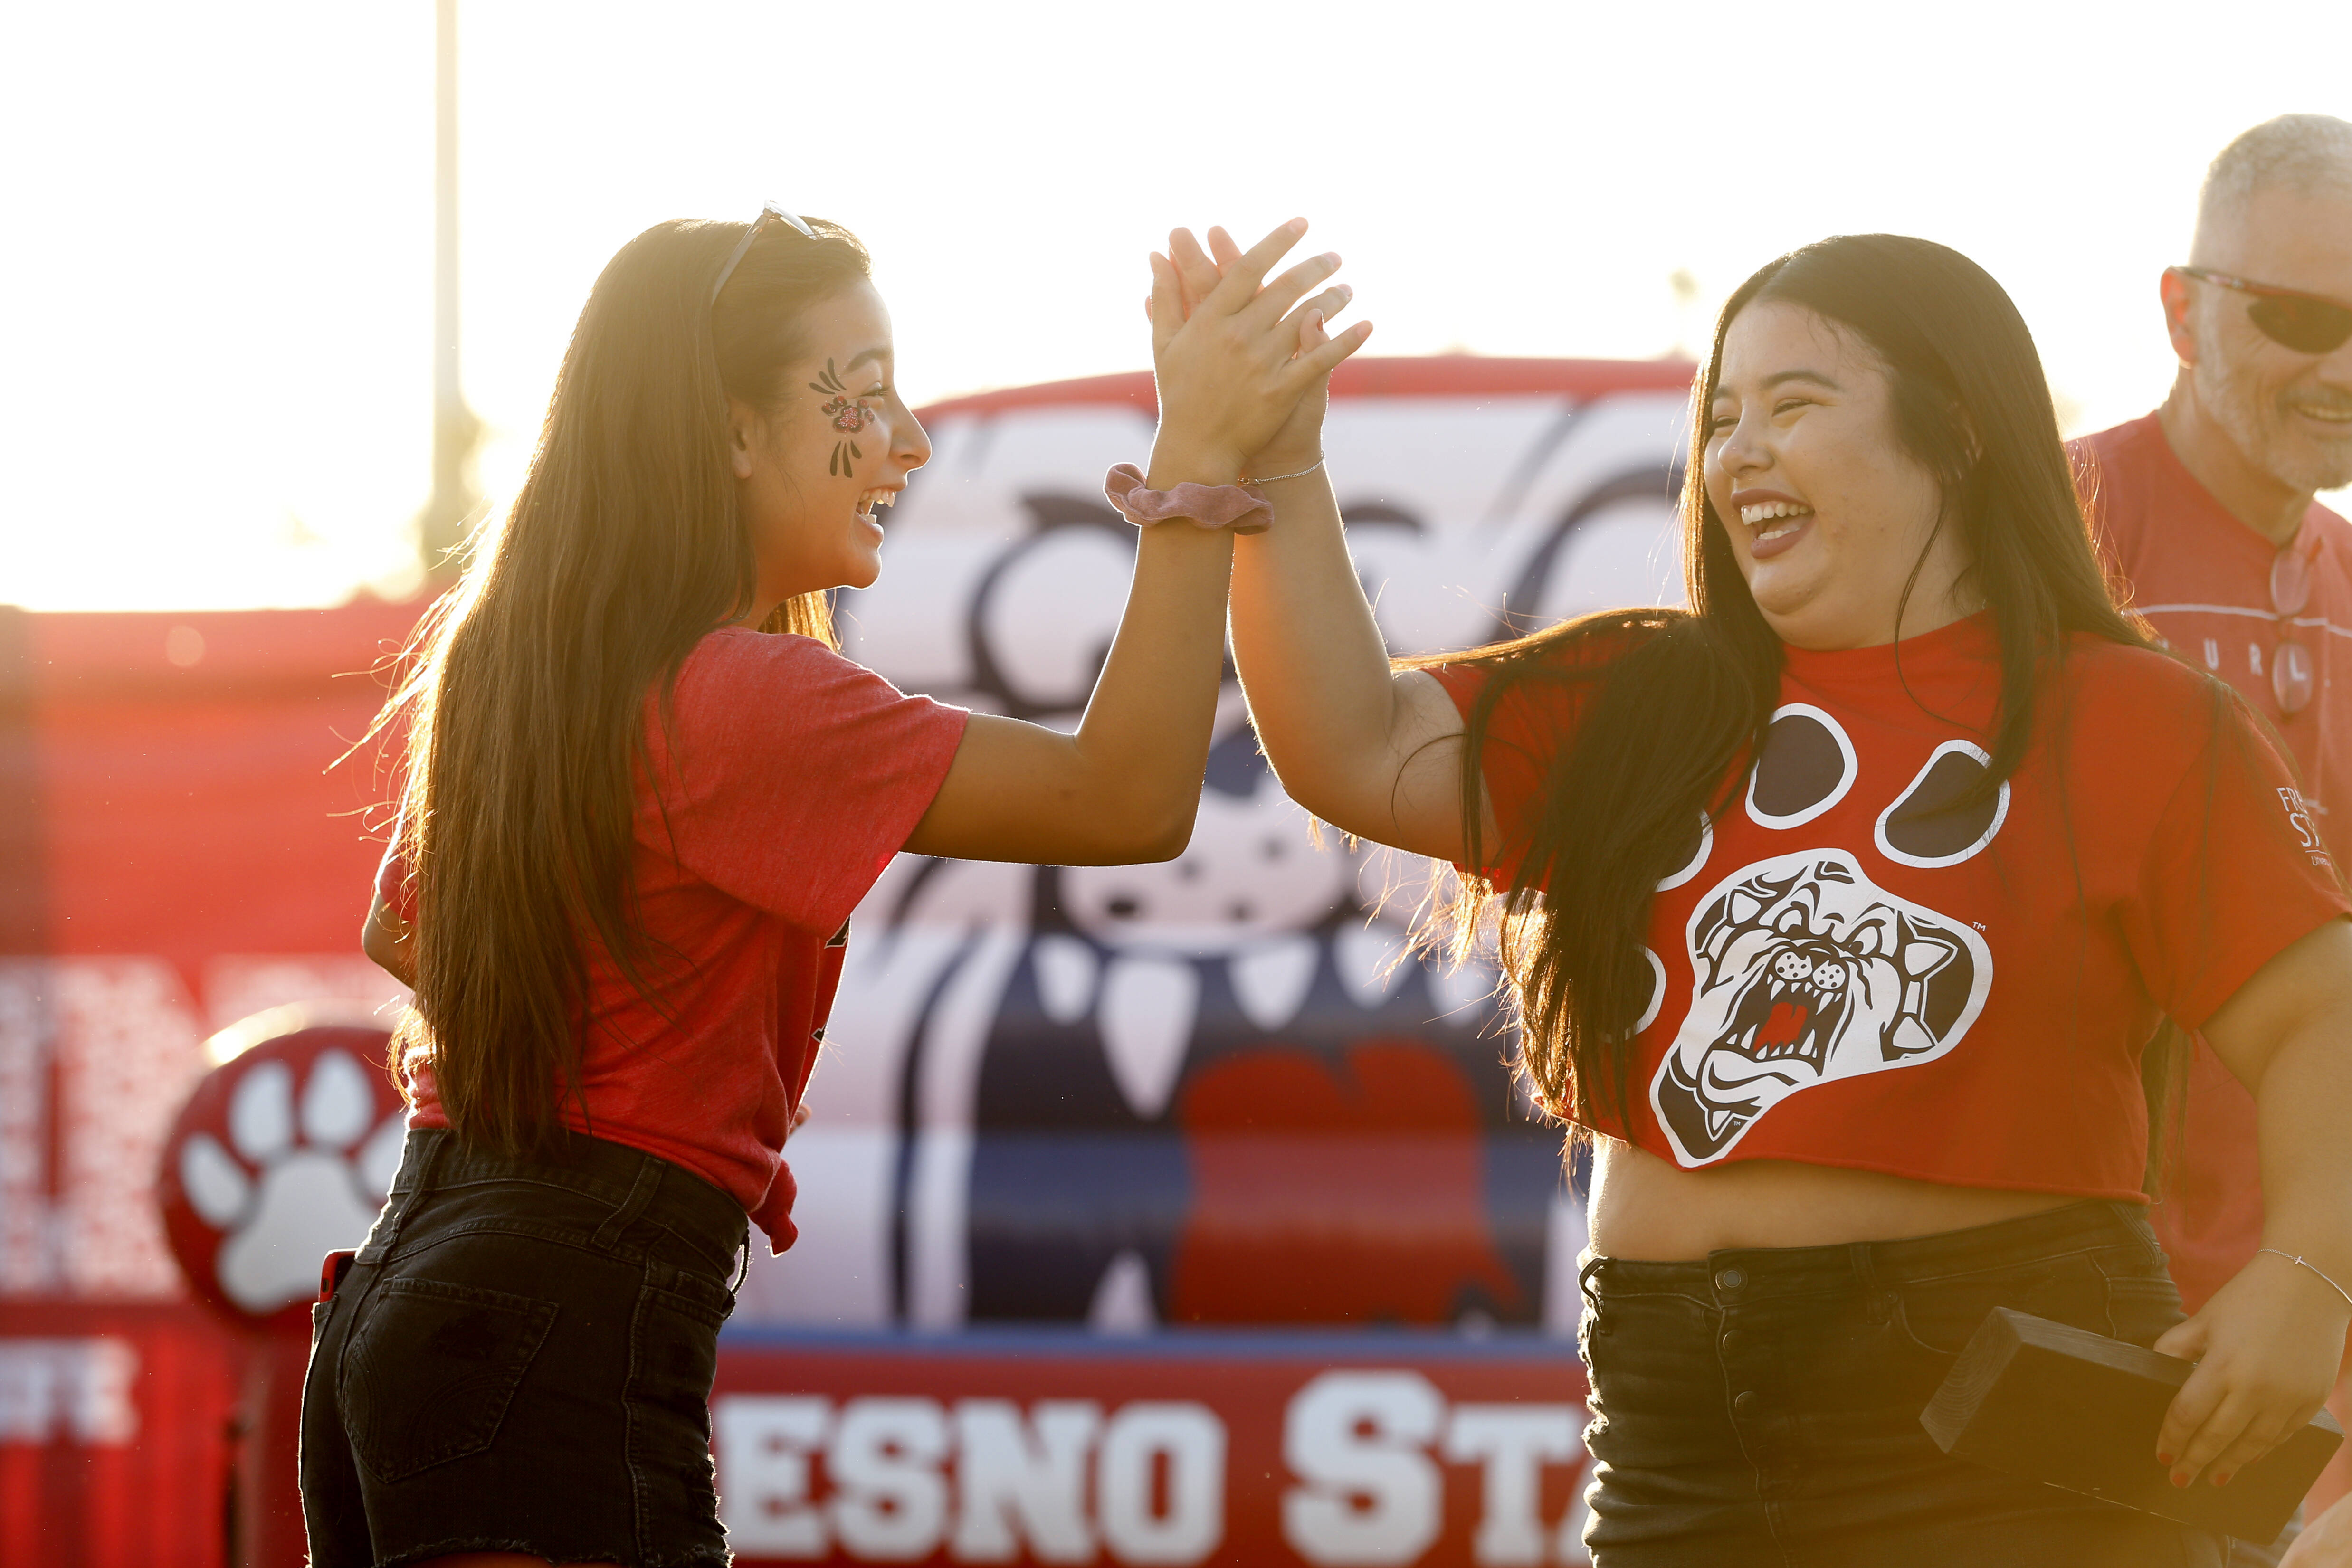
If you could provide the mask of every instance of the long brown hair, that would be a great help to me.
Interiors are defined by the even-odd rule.
[[[1465,722],[1462,785],[1467,865],[1489,863],[1480,830],[1481,754],[1497,701],[1524,682],[1582,686],[1586,712],[1550,771],[1524,867],[1507,888],[1470,876],[1450,917],[1458,940],[1469,941],[1481,911],[1499,915],[1500,958],[1521,1028],[1523,1069],[1545,1108],[1585,1122],[1603,1104],[1629,1125],[1633,1034],[1654,982],[1643,946],[1653,891],[1695,848],[1701,813],[1719,820],[1762,742],[1779,698],[1783,648],[1752,599],[1705,484],[1706,434],[1729,324],[1751,303],[1775,299],[1809,309],[1871,346],[1891,373],[1897,438],[1940,481],[1945,503],[1937,528],[1958,528],[1969,562],[1967,581],[1992,612],[2003,675],[1989,771],[1978,788],[1991,792],[2018,768],[2033,738],[2036,707],[2073,632],[2146,646],[2147,633],[2116,607],[2090,539],[2041,362],[2022,318],[1995,279],[1958,252],[1919,238],[1878,235],[1826,238],[1767,264],[1726,301],[1693,396],[1690,445],[1680,508],[1689,609],[1608,612],[1468,653],[1405,662],[1487,664],[1493,672]]]
[[[529,475],[502,526],[475,545],[462,581],[421,622],[379,726],[406,724],[398,843],[415,887],[415,998],[394,1045],[404,1061],[428,1055],[442,1106],[459,1135],[513,1151],[541,1144],[557,1131],[563,1093],[576,1092],[590,955],[600,949],[657,1009],[668,956],[646,951],[631,871],[636,780],[645,764],[648,693],[665,722],[675,674],[698,639],[751,611],[756,569],[730,464],[729,399],[766,410],[780,402],[785,369],[806,351],[801,325],[810,307],[868,276],[867,253],[845,228],[812,219],[815,240],[772,224],[746,253],[714,306],[711,291],[745,225],[672,221],[645,231],[619,251],[595,282],[563,360]],[[814,593],[783,604],[763,627],[833,641],[826,600]]]

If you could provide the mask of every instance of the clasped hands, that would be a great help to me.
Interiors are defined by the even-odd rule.
[[[1341,264],[1336,252],[1310,257],[1266,282],[1266,274],[1306,234],[1306,220],[1294,218],[1244,252],[1220,228],[1210,228],[1205,250],[1186,229],[1171,233],[1169,255],[1151,255],[1152,289],[1146,308],[1151,321],[1160,419],[1146,483],[1156,490],[1188,481],[1219,486],[1247,477],[1288,475],[1318,461],[1329,372],[1369,340],[1371,325],[1360,321],[1333,338],[1325,324],[1353,298],[1348,285],[1333,285],[1307,298]]]

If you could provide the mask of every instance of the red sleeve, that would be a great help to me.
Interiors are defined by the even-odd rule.
[[[676,681],[667,737],[658,719],[649,725],[649,750],[662,788],[660,806],[641,828],[656,848],[667,843],[685,870],[732,896],[826,936],[837,930],[930,805],[961,740],[967,712],[902,693],[871,671],[806,637],[730,630],[713,633],[698,644]]]
[[[1487,723],[1480,761],[1482,775],[1500,833],[1500,842],[1487,846],[1486,873],[1497,883],[1510,883],[1523,862],[1544,803],[1546,783],[1553,765],[1571,739],[1589,688],[1536,677],[1518,679],[1497,698]],[[1496,671],[1491,664],[1433,666],[1430,670],[1468,725],[1476,703]]]
[[[2232,709],[2181,777],[2159,818],[2143,864],[2138,897],[2125,915],[2125,937],[2152,997],[2178,1022],[2194,1030],[2203,1026],[2269,959],[2321,925],[2352,910],[2342,883],[2296,789],[2293,775],[2267,737]]]

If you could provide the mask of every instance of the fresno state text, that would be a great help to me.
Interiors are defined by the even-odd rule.
[[[1207,1356],[1161,1351],[1084,1359],[1010,1352],[1016,1376],[951,1353],[932,1359],[923,1392],[721,1392],[712,1408],[722,1515],[740,1562],[1113,1563],[1525,1564],[1582,1563],[1583,1405],[1572,1360],[1521,1354],[1316,1370],[1312,1356],[1255,1338]],[[872,1362],[856,1371],[782,1349],[773,1384],[802,1378],[801,1390],[858,1388],[860,1372],[900,1384]],[[1018,1385],[1073,1396],[1012,1396]]]

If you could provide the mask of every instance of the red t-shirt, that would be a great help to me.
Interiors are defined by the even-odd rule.
[[[1605,1103],[1586,1107],[1591,1124],[1687,1167],[1763,1157],[1864,1169],[1954,1185],[2140,1199],[2147,1132],[2137,1060],[2162,1011],[2197,1027],[2278,950],[2349,907],[2328,860],[2298,837],[2290,777],[2266,742],[2235,721],[2217,731],[2210,686],[2164,654],[2076,638],[2063,684],[2038,710],[2042,737],[1997,798],[1978,810],[1926,810],[1981,773],[2000,680],[1990,616],[1980,615],[1895,645],[1825,653],[1790,648],[1770,740],[1730,810],[1653,897],[1647,948],[1656,983],[1637,1038],[1630,1127]],[[1550,769],[1577,724],[1578,688],[1539,680],[1520,683],[1498,703],[1481,764],[1504,841],[1495,860],[1505,872],[1523,856]],[[1466,715],[1488,672],[1458,665],[1434,672]],[[2055,740],[2062,706],[2072,729]]]
[[[2352,683],[2339,699],[2331,691],[2333,655],[2352,634],[2352,526],[2315,502],[2294,543],[2309,559],[2309,600],[2294,620],[2294,633],[2314,656],[2315,694],[2296,716],[2281,713],[2268,673],[2278,639],[2269,580],[2277,548],[2230,512],[2179,462],[2154,413],[2074,444],[2102,551],[2131,589],[2131,604],[2179,653],[2229,680],[2282,733],[2301,770],[2303,790],[2323,837],[2340,843],[2352,822]],[[2197,1045],[2165,1197],[2152,1217],[2188,1308],[2193,1312],[2250,1260],[2260,1242],[2263,1218],[2256,1109],[2252,1096],[2200,1040]]]
[[[593,953],[581,1033],[582,1092],[561,1100],[568,1126],[674,1161],[735,1197],[782,1251],[793,1243],[794,1181],[781,1157],[791,1118],[812,1070],[840,976],[851,912],[930,805],[960,744],[968,713],[901,693],[881,677],[808,637],[727,629],[703,638],[679,669],[667,736],[647,699],[648,758],[661,798],[639,774],[633,866],[648,951],[678,954],[689,977],[672,986],[664,1019],[601,950]],[[406,1063],[414,1127],[446,1127],[427,1061]],[[387,856],[377,890],[405,919],[415,909],[400,861]]]

